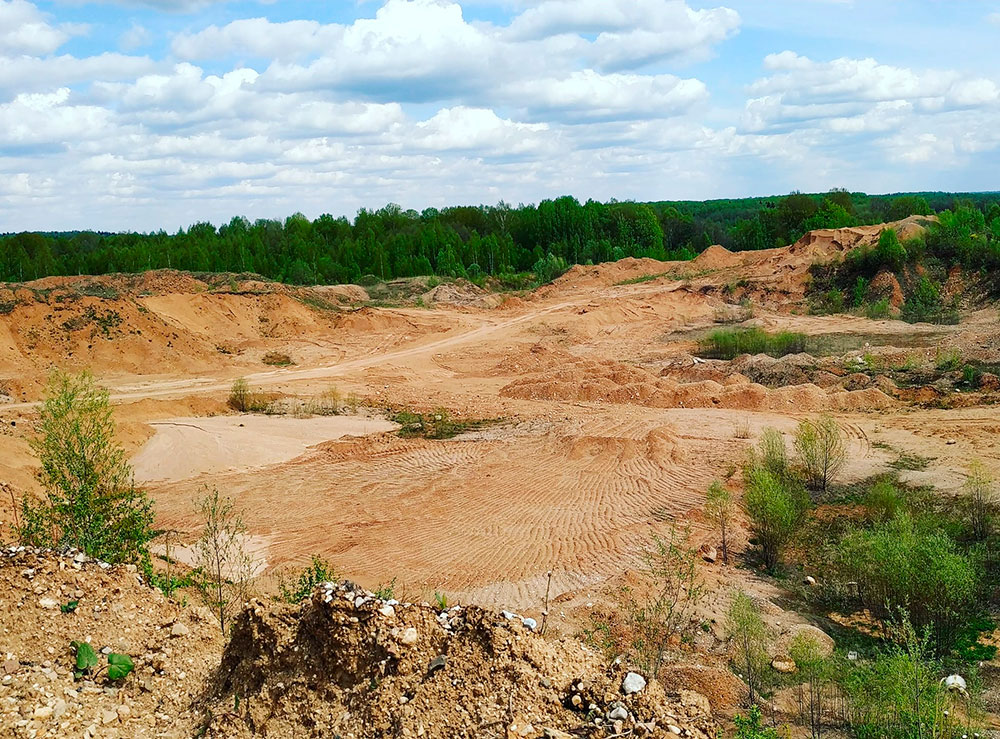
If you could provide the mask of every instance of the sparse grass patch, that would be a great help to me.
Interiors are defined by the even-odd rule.
[[[936,355],[935,365],[938,370],[947,372],[959,370],[962,366],[963,360],[961,352],[957,349],[953,348],[943,350],[939,350]]]
[[[467,432],[476,430],[498,422],[494,419],[453,419],[446,409],[440,408],[430,413],[422,413],[405,410],[399,411],[390,411],[389,416],[392,421],[400,425],[399,436],[406,438],[424,438],[438,440],[450,439]]]
[[[890,467],[897,470],[904,471],[920,471],[926,469],[932,459],[914,453],[906,452],[901,452],[896,460],[890,463]]]
[[[769,333],[757,328],[745,329],[721,329],[713,332],[699,343],[698,355],[707,358],[730,360],[743,354],[767,354],[773,357],[780,357],[788,354],[799,353],[806,350],[806,336],[800,333],[790,332]]]

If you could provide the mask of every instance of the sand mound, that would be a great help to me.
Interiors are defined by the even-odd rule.
[[[613,285],[631,279],[662,273],[680,263],[672,262],[664,262],[648,258],[639,258],[627,257],[618,261],[592,265],[574,265],[552,284],[561,288],[570,286],[577,288]]]
[[[731,252],[720,245],[712,245],[694,259],[691,263],[692,266],[699,270],[728,268],[740,265],[742,262],[740,255]]]
[[[217,677],[209,734],[222,737],[268,736],[277,738],[302,736],[411,737],[565,736],[561,733],[585,729],[588,736],[600,737],[650,731],[648,722],[655,721],[657,734],[674,728],[689,737],[715,737],[718,728],[702,707],[665,692],[658,682],[651,682],[638,692],[624,695],[625,667],[606,668],[600,657],[574,640],[547,641],[533,633],[528,622],[461,605],[439,613],[430,607],[383,601],[349,583],[322,586],[302,606],[270,606],[255,601],[236,622]],[[620,706],[628,716],[617,726],[607,715]]]
[[[491,308],[500,305],[504,299],[500,296],[493,294],[465,280],[457,280],[453,282],[443,283],[429,290],[421,296],[424,303],[429,304],[443,304],[462,307],[479,307]]]

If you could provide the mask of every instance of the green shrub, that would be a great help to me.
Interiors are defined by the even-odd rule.
[[[42,465],[39,477],[45,492],[44,498],[36,500],[26,496],[22,499],[22,524],[17,533],[24,544],[55,549],[76,548],[101,561],[149,565],[148,543],[154,537],[152,503],[143,491],[135,487],[132,468],[123,449],[115,441],[116,432],[108,391],[97,387],[90,373],[73,376],[58,372],[51,377],[40,412],[39,435],[30,442]]]
[[[864,304],[867,294],[870,282],[862,276],[858,276],[855,282],[852,293],[852,306],[855,308],[860,308]]]
[[[883,298],[874,303],[866,305],[865,312],[866,317],[872,320],[881,320],[889,318],[891,314],[889,301],[888,298]]]
[[[957,349],[952,348],[938,351],[936,357],[936,367],[939,371],[948,372],[959,370],[963,363],[963,358],[961,352]]]
[[[856,581],[858,598],[862,607],[883,623],[901,612],[920,630],[928,629],[937,644],[945,648],[949,647],[958,628],[977,611],[979,568],[972,558],[960,552],[951,538],[927,525],[918,525],[907,512],[898,512],[893,518],[868,529],[854,529],[838,544],[837,565],[845,580]]]
[[[808,507],[808,497],[801,485],[792,479],[779,477],[762,465],[750,465],[744,471],[745,490],[744,503],[750,522],[752,539],[760,548],[762,561],[769,570],[773,570],[779,562],[783,549],[798,530]]]
[[[863,498],[863,503],[875,520],[883,522],[891,520],[898,514],[906,510],[906,500],[905,495],[890,479],[881,479],[876,482],[865,491]]]
[[[961,737],[968,725],[963,726],[959,721],[946,689],[940,680],[941,664],[934,658],[928,634],[919,635],[907,621],[894,632],[893,645],[873,660],[856,664],[842,679],[842,688],[847,699],[849,724],[857,739],[912,739],[916,737]]]
[[[308,598],[319,584],[327,582],[333,582],[339,579],[331,564],[316,554],[311,557],[310,565],[300,572],[292,583],[288,583],[282,578],[279,583],[279,589],[282,600],[292,604],[297,604]]]
[[[563,274],[569,269],[569,265],[566,259],[549,253],[544,257],[536,262],[532,270],[534,273],[539,284],[546,284],[554,280]]]
[[[798,425],[794,445],[808,484],[814,489],[826,492],[829,484],[845,465],[847,461],[847,453],[840,428],[832,416],[826,415],[816,420],[803,420]]]
[[[763,720],[761,710],[758,706],[752,705],[746,718],[738,714],[733,719],[736,728],[735,739],[780,739],[776,729],[762,725]]]
[[[780,357],[788,354],[804,352],[806,348],[806,338],[804,334],[789,332],[780,332],[776,334],[770,334],[758,328],[747,328],[743,329],[721,329],[713,332],[707,337],[699,342],[699,355],[704,357],[729,360],[744,354],[767,354],[774,357]]]
[[[982,371],[977,367],[966,364],[963,368],[962,384],[971,389],[976,389],[980,386],[982,374]]]

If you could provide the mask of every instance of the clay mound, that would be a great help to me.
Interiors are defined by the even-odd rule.
[[[396,330],[406,330],[412,328],[410,321],[403,315],[389,310],[380,310],[366,307],[338,315],[334,321],[335,327],[342,330],[365,333],[386,332]]]
[[[565,448],[565,458],[576,462],[590,460],[619,465],[638,460],[647,461],[662,467],[674,466],[684,460],[683,450],[676,434],[672,429],[664,427],[652,430],[643,438],[638,439],[589,435],[560,438],[560,444]]]
[[[717,727],[705,709],[707,701],[680,700],[652,681],[638,692],[625,696],[622,686],[626,671],[622,665],[608,669],[597,655],[574,640],[547,641],[531,631],[532,623],[513,614],[499,615],[474,607],[457,606],[440,613],[428,606],[383,601],[349,583],[327,583],[300,606],[277,606],[253,601],[235,623],[211,697],[209,735],[223,737],[351,736],[360,739],[391,736],[434,737],[540,736],[545,732],[586,730],[588,736],[603,737],[636,731],[641,723],[656,721],[657,730],[704,738],[716,736]],[[605,718],[600,728],[593,718],[607,715],[620,705],[628,716],[619,725]]]

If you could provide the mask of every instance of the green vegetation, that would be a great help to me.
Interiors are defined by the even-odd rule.
[[[671,644],[671,639],[678,637],[683,639],[691,635],[693,611],[705,592],[697,573],[698,553],[690,544],[690,531],[672,528],[668,539],[653,535],[649,546],[643,550],[644,567],[638,572],[643,584],[637,587],[623,586],[618,593],[620,622],[607,628],[615,652],[628,658],[630,662],[651,675],[657,675]]]
[[[248,536],[242,513],[231,499],[222,497],[217,489],[204,487],[196,508],[205,521],[203,531],[197,544],[196,565],[202,576],[201,586],[207,602],[219,620],[221,630],[225,633],[237,610],[246,600],[254,573],[255,563],[247,548]]]
[[[720,481],[713,481],[706,494],[706,499],[704,507],[706,518],[720,534],[723,564],[729,565],[728,534],[736,512],[736,504],[732,494]]]
[[[107,655],[107,664],[98,670],[99,659],[97,654],[89,642],[73,641],[71,645],[75,652],[75,665],[74,676],[78,680],[84,677],[95,679],[104,671],[110,683],[122,680],[134,670],[134,664],[131,658],[127,655],[112,652]]]
[[[924,237],[902,242],[894,231],[884,231],[876,246],[849,251],[841,263],[814,267],[811,301],[815,309],[832,312],[834,304],[847,302],[846,297],[851,296],[851,305],[872,318],[887,318],[894,313],[884,295],[872,295],[870,287],[877,274],[891,273],[899,284],[905,299],[897,315],[909,322],[957,323],[959,300],[971,301],[981,294],[1000,296],[1000,205],[981,199],[963,198],[938,211],[939,222],[931,225]],[[962,290],[945,291],[945,284],[958,267],[963,281]]]
[[[279,591],[281,595],[281,599],[288,603],[297,604],[308,598],[320,583],[334,582],[339,579],[332,565],[317,555],[313,555],[309,565],[301,571],[293,581],[288,583],[283,576],[279,582]]]
[[[795,449],[807,483],[810,487],[823,493],[827,491],[829,485],[837,474],[842,470],[847,461],[846,450],[840,429],[835,420],[828,415],[816,420],[802,420],[797,429],[794,443]]]
[[[480,429],[497,421],[487,420],[453,419],[446,409],[440,408],[430,413],[423,413],[404,410],[389,412],[389,418],[400,426],[399,435],[405,438],[424,438],[438,440],[450,439],[461,434]]]
[[[758,705],[752,705],[746,717],[738,714],[733,719],[736,730],[735,739],[779,739],[779,735],[776,729],[763,726],[762,722],[763,720],[761,710]]]
[[[735,328],[714,330],[709,336],[699,342],[698,355],[709,358],[730,360],[743,354],[766,354],[776,357],[805,351],[806,339],[804,334],[790,332],[768,333],[758,328]]]
[[[107,391],[97,387],[90,373],[72,376],[57,371],[50,379],[40,413],[37,437],[30,442],[41,463],[40,479],[45,492],[41,499],[23,498],[18,536],[24,544],[57,549],[76,548],[101,561],[149,565],[148,543],[154,537],[152,504],[145,493],[134,485],[132,469],[123,450],[115,441],[115,425]]]
[[[927,247],[989,270],[996,258],[981,250],[972,237],[998,232],[996,195],[931,193],[879,196],[835,190],[820,194],[704,201],[582,203],[568,196],[529,205],[464,206],[413,211],[391,204],[376,210],[363,209],[352,219],[325,214],[312,221],[298,213],[283,220],[233,218],[226,224],[197,223],[176,233],[23,233],[0,236],[0,281],[26,281],[50,275],[102,274],[172,268],[197,272],[255,273],[290,284],[369,282],[422,275],[468,278],[478,284],[489,278],[514,290],[554,279],[570,265],[612,261],[628,257],[686,259],[717,243],[731,250],[763,249],[793,243],[808,230],[877,223],[950,209],[961,215],[942,217],[942,236]],[[96,282],[88,286],[89,294],[112,298],[114,289]]]

